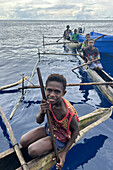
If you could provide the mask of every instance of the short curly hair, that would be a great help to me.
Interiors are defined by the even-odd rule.
[[[57,74],[53,74],[49,75],[46,81],[46,88],[49,81],[54,81],[62,83],[63,87],[63,91],[64,90],[66,89],[66,85],[67,83],[66,79],[63,75]]]

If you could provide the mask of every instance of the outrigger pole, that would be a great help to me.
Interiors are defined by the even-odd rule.
[[[0,105],[0,113],[3,121],[6,127],[10,137],[13,147],[14,150],[20,162],[21,166],[23,170],[29,170],[28,166],[24,159],[18,144],[14,136],[13,130],[12,129],[3,111]]]
[[[67,87],[70,86],[82,86],[87,85],[85,86],[90,85],[106,85],[113,86],[113,81],[109,82],[97,82],[83,83],[71,83],[66,85]],[[40,88],[40,85],[36,85],[32,86],[24,86],[24,89],[35,88]],[[22,89],[22,87],[18,87],[18,89]]]

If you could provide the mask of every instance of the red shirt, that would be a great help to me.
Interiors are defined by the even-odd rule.
[[[51,114],[50,112],[51,121],[53,129],[54,135],[57,139],[63,142],[67,142],[70,138],[71,140],[71,132],[69,128],[70,127],[70,123],[72,119],[73,116],[75,116],[78,122],[79,120],[79,119],[75,109],[74,108],[68,101],[63,98],[62,98],[65,104],[67,111],[67,112],[63,119],[62,120],[58,120],[54,114],[52,108],[50,104],[50,106]],[[73,112],[72,110],[73,108]]]

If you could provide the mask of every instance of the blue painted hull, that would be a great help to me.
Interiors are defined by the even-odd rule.
[[[106,36],[105,36],[101,38],[96,41],[95,45],[99,50],[100,53],[105,53],[105,54],[113,56],[113,36],[108,35]],[[104,34],[102,34],[95,32],[91,32],[90,35],[91,33],[91,38],[95,39],[100,36]],[[79,37],[80,42],[82,42],[86,39],[85,36],[86,35],[80,35],[80,39]]]

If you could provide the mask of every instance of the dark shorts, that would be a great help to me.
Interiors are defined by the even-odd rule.
[[[55,138],[56,145],[58,150],[62,149],[66,144],[65,142],[62,142]],[[46,132],[49,137],[50,135],[50,133],[48,131],[48,124],[46,122],[45,126],[46,128]]]

